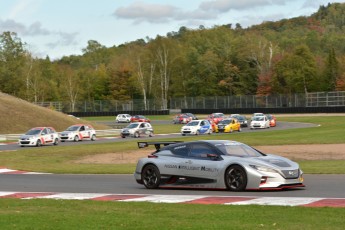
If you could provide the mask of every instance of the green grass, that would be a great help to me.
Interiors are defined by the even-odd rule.
[[[344,216],[345,212],[345,208],[317,208],[295,207],[263,206],[208,205],[186,204],[168,204],[113,202],[91,201],[46,200],[42,199],[29,200],[7,199],[0,199],[0,204],[1,208],[0,213],[0,229],[122,229],[209,229],[302,229],[306,230],[321,229],[343,229],[345,222]]]

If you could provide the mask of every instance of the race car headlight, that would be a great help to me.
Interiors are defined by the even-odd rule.
[[[262,166],[254,165],[250,165],[250,166],[258,171],[264,172],[279,173],[279,172],[274,169]]]

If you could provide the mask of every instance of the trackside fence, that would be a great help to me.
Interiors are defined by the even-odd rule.
[[[149,115],[165,115],[169,114],[169,110],[202,109],[211,109],[215,110],[220,109],[247,109],[276,108],[310,108],[333,107],[340,107],[345,106],[345,91],[336,91],[334,92],[318,92],[302,94],[291,94],[285,95],[283,94],[258,96],[260,95],[239,95],[223,96],[187,97],[169,98],[169,109],[162,109],[161,102],[155,99],[150,99],[145,102],[141,99],[137,99],[122,101],[113,100],[111,101],[78,101],[72,104],[68,102],[41,102],[36,104],[54,109],[61,112],[72,114],[76,116],[113,116],[122,113]]]

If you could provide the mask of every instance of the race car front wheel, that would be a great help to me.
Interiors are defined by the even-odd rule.
[[[59,141],[57,137],[54,141],[53,145],[58,145]]]
[[[43,144],[41,144],[41,140],[37,140],[36,145],[38,147],[39,147]]]
[[[233,191],[242,191],[246,188],[247,184],[247,175],[245,171],[241,166],[237,165],[232,165],[234,166],[230,166],[226,171],[224,176],[225,182],[225,184],[228,190]]]
[[[150,165],[145,166],[143,170],[141,175],[142,181],[145,187],[149,189],[154,189],[159,187],[160,182],[161,178],[159,170],[155,165],[150,164]]]

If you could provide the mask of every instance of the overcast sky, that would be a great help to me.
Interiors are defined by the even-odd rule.
[[[344,0],[224,0],[123,0],[0,0],[0,33],[7,31],[16,32],[20,39],[27,44],[27,49],[37,57],[44,57],[48,54],[51,59],[55,59],[70,55],[82,55],[82,49],[86,47],[89,40],[95,40],[106,47],[117,46],[124,43],[148,37],[155,38],[157,34],[164,36],[169,32],[178,31],[181,26],[194,29],[202,25],[208,28],[218,25],[239,23],[244,27],[268,21],[276,21],[281,19],[302,16],[308,16],[317,11],[320,5],[326,5],[330,2],[345,2]]]

